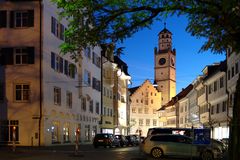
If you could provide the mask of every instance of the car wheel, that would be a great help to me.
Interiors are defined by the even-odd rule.
[[[214,159],[213,156],[212,152],[208,151],[206,151],[201,154],[201,159],[204,160],[213,160]]]
[[[156,147],[151,150],[151,154],[153,158],[158,158],[162,157],[163,153],[163,152],[160,148]]]

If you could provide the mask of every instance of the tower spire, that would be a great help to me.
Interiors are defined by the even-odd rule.
[[[164,22],[164,29],[166,29],[166,22]]]

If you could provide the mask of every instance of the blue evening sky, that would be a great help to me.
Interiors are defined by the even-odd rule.
[[[202,69],[207,65],[211,64],[215,62],[219,62],[225,59],[225,54],[220,55],[209,52],[211,51],[198,53],[205,39],[197,39],[196,37],[192,37],[190,34],[185,31],[187,25],[187,21],[186,17],[170,17],[166,19],[166,28],[173,33],[173,46],[176,50],[176,78],[177,94],[182,90],[180,89],[187,87],[197,76],[202,74]],[[133,87],[141,85],[147,78],[153,82],[154,76],[154,47],[157,47],[158,41],[158,34],[164,27],[164,21],[158,21],[153,24],[152,29],[146,29],[142,30],[137,33],[132,37],[124,41],[125,42],[119,46],[125,47],[124,54],[120,57],[127,63],[129,74],[131,75],[133,84],[128,87]]]

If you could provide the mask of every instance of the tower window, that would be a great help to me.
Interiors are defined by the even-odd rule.
[[[164,35],[162,35],[162,38],[164,38]]]

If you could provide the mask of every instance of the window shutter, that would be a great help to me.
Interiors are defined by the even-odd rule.
[[[60,72],[63,73],[63,59],[64,58],[60,57]]]
[[[13,28],[14,26],[15,19],[14,12],[15,11],[11,11],[10,14],[10,27]]]
[[[68,76],[69,75],[69,71],[68,73],[69,70],[68,65],[68,61],[66,59],[64,62],[64,74]]]
[[[51,32],[54,33],[55,33],[54,29],[55,25],[54,21],[54,17],[51,17]]]
[[[51,52],[51,68],[55,70],[55,53]]]
[[[60,24],[60,32],[59,36],[60,34],[60,39],[63,40],[64,40],[64,33],[65,29],[64,25]]]
[[[0,28],[5,28],[7,23],[7,11],[0,11],[0,18],[1,16],[0,21]]]
[[[28,56],[28,64],[34,64],[35,60],[35,56],[34,47],[29,47],[27,48]]]
[[[2,47],[1,52],[2,57],[0,58],[4,58],[1,60],[2,64],[3,65],[12,65],[13,63],[13,48],[3,48]]]
[[[33,27],[34,25],[34,10],[28,10],[28,27]]]

